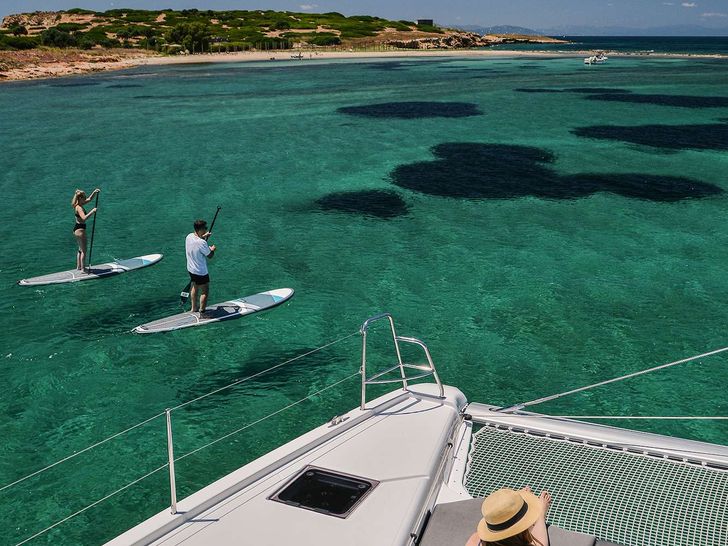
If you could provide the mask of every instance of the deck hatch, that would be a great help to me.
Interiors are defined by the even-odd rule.
[[[308,466],[269,499],[293,506],[341,518],[347,518],[362,500],[378,485],[378,481],[359,477],[312,466]]]

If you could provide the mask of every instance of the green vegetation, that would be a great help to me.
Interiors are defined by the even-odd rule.
[[[66,10],[65,13],[77,15],[82,15],[87,14],[92,15],[97,13],[93,11],[80,8],[71,8],[73,9]]]
[[[167,38],[170,43],[181,45],[185,49],[189,51],[198,51],[210,50],[209,46],[211,34],[208,27],[203,23],[181,23],[172,28],[168,33]]]
[[[357,40],[375,37],[386,28],[408,33],[414,30],[442,33],[439,28],[418,26],[410,21],[393,21],[367,15],[345,16],[337,12],[319,14],[260,10],[234,10],[218,11],[193,9],[156,11],[135,9],[114,9],[103,12],[75,8],[57,14],[55,26],[49,28],[33,26],[32,19],[19,19],[24,25],[16,23],[0,34],[0,49],[20,49],[44,45],[55,47],[135,47],[166,51],[175,50],[192,52],[249,49],[287,49],[298,43],[324,47],[352,44]],[[80,16],[74,22],[61,22],[61,14]],[[17,39],[10,39],[10,33]]]
[[[74,36],[68,32],[53,27],[43,31],[40,35],[40,43],[45,46],[62,48],[76,46],[78,45],[78,41],[75,36]]]
[[[311,45],[320,46],[331,46],[340,45],[342,42],[340,38],[337,35],[329,33],[320,33],[306,37],[306,42]]]
[[[89,26],[88,23],[58,23],[54,28],[66,32],[73,32],[77,31],[82,30]]]
[[[17,50],[34,49],[40,45],[40,40],[36,37],[17,36],[6,34],[0,34],[0,50]]]
[[[436,33],[443,33],[443,30],[436,26],[432,25],[417,25],[416,28],[421,31],[423,32]]]
[[[16,24],[16,25],[11,26],[9,30],[14,36],[18,36],[27,35],[28,33],[27,29],[25,26]]]

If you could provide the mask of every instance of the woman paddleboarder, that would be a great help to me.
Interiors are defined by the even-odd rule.
[[[79,270],[85,270],[84,264],[85,264],[87,242],[86,233],[86,220],[97,212],[97,208],[95,207],[87,213],[83,207],[94,199],[94,197],[101,191],[97,187],[88,197],[83,190],[79,189],[75,190],[71,203],[74,210],[75,224],[73,228],[73,232],[78,244],[78,249],[76,257],[76,268]]]

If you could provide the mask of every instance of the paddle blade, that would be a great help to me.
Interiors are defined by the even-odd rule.
[[[189,293],[191,286],[191,282],[186,285],[186,287],[181,291],[180,296],[180,298],[181,304],[185,304],[188,299],[190,294]]]

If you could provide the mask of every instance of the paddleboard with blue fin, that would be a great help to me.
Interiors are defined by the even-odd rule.
[[[36,286],[77,282],[96,279],[120,274],[149,266],[157,263],[163,258],[163,254],[151,254],[122,260],[91,266],[85,271],[75,269],[21,280],[17,283],[22,286]]]
[[[193,327],[202,326],[221,321],[239,318],[280,305],[291,298],[295,290],[288,288],[283,288],[268,291],[208,306],[204,314],[188,312],[177,314],[135,327],[132,331],[139,334],[146,334],[166,332]]]

